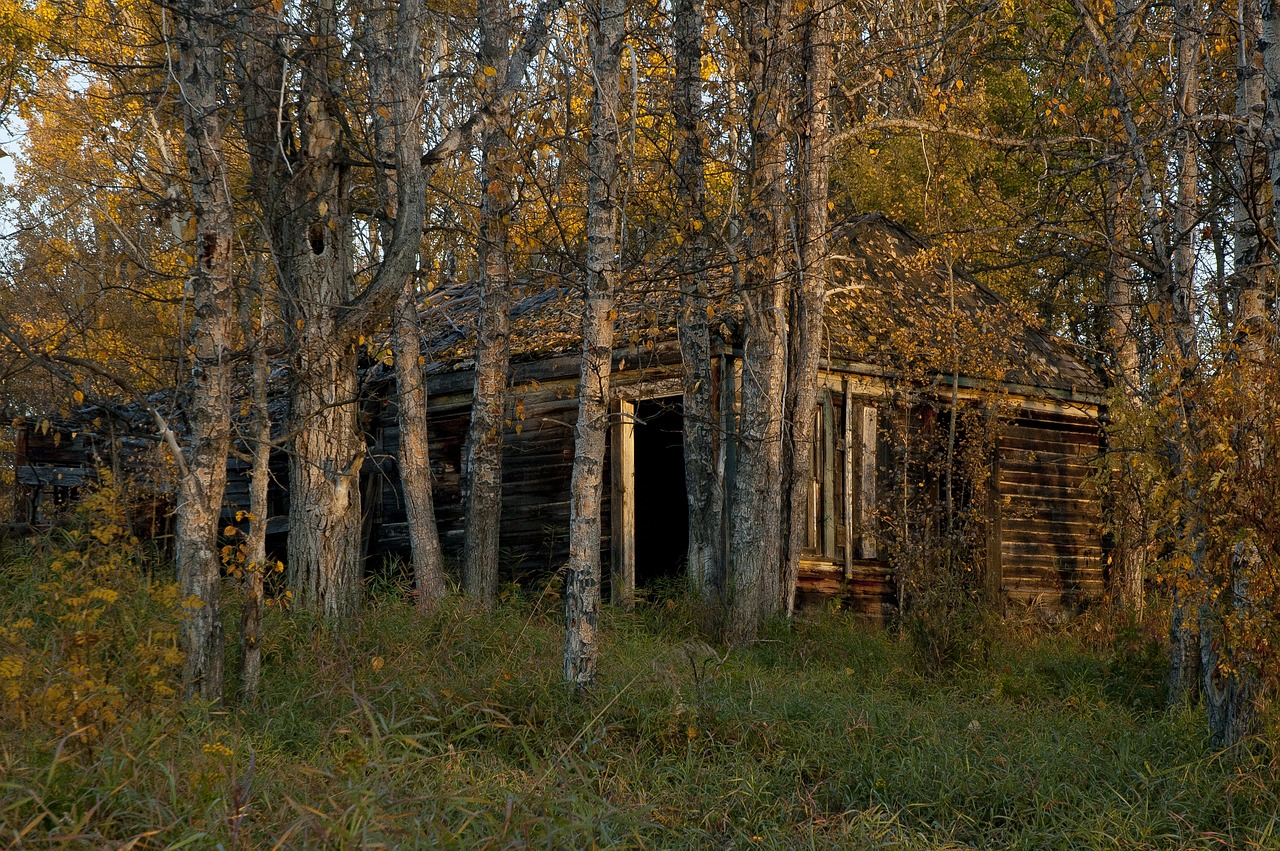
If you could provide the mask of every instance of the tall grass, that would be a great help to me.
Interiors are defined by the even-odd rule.
[[[177,702],[125,715],[89,747],[14,724],[11,701],[0,715],[0,842],[23,845],[258,848],[315,846],[723,848],[1171,848],[1280,847],[1278,761],[1263,745],[1229,757],[1207,750],[1201,719],[1191,710],[1167,712],[1159,707],[1159,652],[1139,634],[1100,639],[1088,629],[997,635],[981,663],[932,673],[906,644],[836,613],[785,627],[748,650],[727,650],[699,638],[690,612],[677,601],[657,601],[633,615],[605,613],[600,685],[583,699],[560,687],[561,625],[555,608],[515,601],[484,617],[452,605],[426,619],[388,587],[341,633],[297,615],[274,614],[268,623],[262,692],[257,706],[222,708]],[[9,558],[0,585],[0,607],[21,606],[38,584],[18,580],[25,563]]]

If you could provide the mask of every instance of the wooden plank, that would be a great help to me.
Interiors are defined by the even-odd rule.
[[[853,517],[855,506],[853,501],[854,485],[853,414],[854,406],[850,397],[848,377],[844,377],[842,381],[843,411],[843,442],[844,448],[843,487],[844,565],[844,571],[846,578],[852,575],[854,556],[854,528]]]
[[[1049,436],[1038,433],[1034,436],[1010,435],[1002,435],[1001,444],[1008,449],[1035,453],[1038,459],[1042,454],[1045,459],[1083,459],[1095,457],[1101,453],[1101,449],[1097,442],[1081,443],[1053,439]]]
[[[612,511],[611,549],[612,553],[611,600],[613,604],[629,610],[634,607],[635,576],[635,471],[634,438],[635,402],[620,400],[614,404],[614,420],[611,427]]]
[[[823,533],[822,544],[824,557],[834,558],[836,546],[835,489],[835,428],[832,395],[830,390],[824,390],[822,397],[822,443],[823,457],[822,486],[823,492],[822,503]]]
[[[878,410],[873,406],[864,404],[861,408],[859,443],[860,484],[859,493],[859,530],[861,537],[860,556],[864,559],[875,559],[879,555],[876,537],[876,472],[878,429]]]
[[[1096,429],[1085,431],[1078,431],[1048,428],[1041,426],[1031,426],[1019,423],[1005,425],[1001,430],[1001,436],[1010,438],[1049,441],[1057,443],[1068,443],[1074,445],[1099,445],[1099,434]]]
[[[1055,556],[1042,556],[1022,555],[1006,558],[1004,565],[1004,580],[1006,587],[1017,576],[1065,574],[1083,577],[1091,575],[1101,576],[1103,572],[1101,558],[1063,558]]]
[[[1088,434],[1096,437],[1099,432],[1096,422],[1090,419],[1071,416],[1057,416],[1041,414],[1019,415],[1008,425],[1022,428],[1037,429],[1054,432],[1067,432]]]
[[[1016,498],[1060,499],[1066,501],[1077,501],[1082,500],[1091,502],[1096,501],[1096,497],[1086,487],[1075,485],[1060,485],[1043,482],[1032,484],[1024,484],[1009,482],[1003,479],[1000,484],[1001,491],[1004,495]]]
[[[1079,487],[1094,487],[1096,470],[1065,469],[1056,465],[1044,465],[1038,468],[1032,468],[1028,465],[1010,465],[1001,470],[1001,480],[1011,484],[1044,484]]]
[[[1095,528],[1082,532],[1066,531],[1048,531],[1014,528],[1004,530],[1003,539],[1004,543],[1014,543],[1040,546],[1045,548],[1068,547],[1084,547],[1099,546],[1102,538],[1100,529]]]
[[[1004,540],[1001,545],[1001,553],[1014,560],[1028,556],[1049,556],[1066,559],[1083,558],[1100,560],[1102,556],[1102,549],[1100,541],[1095,541],[1089,544],[1050,544],[1039,541],[1022,541]]]
[[[988,599],[993,603],[999,602],[1003,584],[1003,569],[1001,548],[1003,527],[1001,513],[1003,503],[1000,486],[1001,466],[1001,456],[998,438],[991,454],[987,493],[986,526],[987,524],[986,559],[984,583]]]

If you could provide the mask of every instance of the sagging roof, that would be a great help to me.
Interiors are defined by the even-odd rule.
[[[1105,386],[1071,342],[1040,329],[1034,315],[1011,304],[947,261],[944,254],[879,213],[858,218],[836,228],[832,238],[831,282],[826,311],[831,358],[868,364],[902,373],[949,374],[957,367],[961,376],[1010,384],[1051,389],[1074,394],[1100,394]]]
[[[843,223],[833,229],[824,357],[846,369],[926,380],[953,373],[977,381],[1051,390],[1059,394],[1097,396],[1105,389],[1094,371],[1069,342],[1040,329],[1031,313],[1012,305],[945,260],[940,252],[881,214],[871,214]],[[582,292],[577,287],[551,286],[518,300],[512,310],[510,345],[513,362],[578,353],[581,345]],[[642,355],[658,343],[676,341],[680,301],[675,282],[668,279],[638,280],[633,276],[616,295],[615,347]],[[479,302],[473,286],[461,284],[436,295],[423,318],[427,343],[434,356],[433,372],[466,369],[472,365],[475,316]],[[720,270],[715,276],[712,311],[722,337],[731,345],[742,314],[730,296],[728,270]]]

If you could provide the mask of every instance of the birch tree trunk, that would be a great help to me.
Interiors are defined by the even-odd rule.
[[[221,573],[218,534],[230,441],[231,383],[234,311],[232,264],[233,211],[223,150],[222,101],[226,7],[217,0],[183,0],[174,6],[178,55],[178,72],[187,158],[196,223],[195,262],[191,278],[194,312],[192,323],[193,357],[189,385],[190,450],[180,480],[175,529],[177,576],[184,596],[201,601],[183,622],[184,680],[187,693],[212,702],[222,700],[224,655],[220,600]]]
[[[416,605],[421,612],[431,612],[448,591],[434,507],[429,452],[427,381],[424,370],[420,325],[412,276],[407,274],[392,313],[392,345],[397,393],[397,418],[400,436],[398,464],[410,541]],[[421,86],[416,36],[405,30],[422,11],[416,2],[399,6],[398,16],[389,3],[376,4],[368,10],[364,47],[373,97],[383,108],[374,110],[372,117],[376,148],[381,162],[395,162],[397,144],[413,151],[421,149],[422,133],[417,113],[398,101]],[[380,243],[385,246],[393,245],[399,172],[383,168],[379,185],[384,216],[379,223]],[[418,192],[423,182],[419,173],[407,175]]]
[[[1126,200],[1127,170],[1117,163],[1109,170],[1108,183],[1112,249],[1108,259],[1107,279],[1107,304],[1112,377],[1130,411],[1135,411],[1141,402],[1138,346],[1135,332],[1138,317],[1133,264],[1126,254],[1131,248],[1130,212]],[[1111,468],[1115,477],[1111,507],[1114,515],[1114,554],[1117,586],[1122,604],[1137,621],[1142,621],[1145,605],[1145,579],[1148,536],[1143,495],[1131,475],[1127,451],[1113,454]]]
[[[706,601],[718,599],[723,590],[722,521],[723,494],[716,467],[715,431],[716,423],[715,397],[716,385],[712,372],[708,268],[710,264],[705,178],[701,36],[705,12],[703,0],[675,0],[673,7],[675,66],[673,110],[677,155],[675,170],[681,240],[677,260],[680,276],[681,309],[679,330],[682,360],[683,446],[688,512],[687,580],[690,592]]]
[[[1127,199],[1133,170],[1117,157],[1108,171],[1108,205],[1110,212],[1111,247],[1106,278],[1109,337],[1113,379],[1131,410],[1140,404],[1140,366],[1137,334],[1138,311],[1133,261],[1127,255],[1133,248],[1130,205]],[[1132,481],[1126,455],[1119,455],[1112,464],[1117,478],[1112,510],[1118,515],[1115,533],[1115,559],[1120,597],[1123,604],[1137,621],[1142,620],[1145,604],[1145,579],[1148,536],[1143,495]],[[1138,30],[1133,0],[1117,0],[1112,38],[1121,53],[1129,54]]]
[[[588,193],[585,302],[578,413],[575,429],[575,455],[572,473],[568,564],[565,579],[566,631],[563,672],[565,680],[579,691],[594,684],[598,649],[597,623],[601,596],[601,525],[600,516],[613,342],[613,304],[619,269],[617,253],[618,225],[620,62],[625,23],[624,0],[588,0],[586,7],[592,63],[593,94],[591,118],[591,137],[588,147]]]
[[[1199,144],[1194,122],[1199,114],[1201,25],[1197,4],[1189,0],[1175,2],[1175,24],[1178,62],[1175,112],[1180,128],[1176,136],[1177,155],[1177,196],[1174,206],[1174,251],[1165,299],[1172,326],[1170,336],[1177,347],[1171,349],[1179,388],[1182,434],[1175,436],[1170,452],[1176,470],[1185,469],[1185,459],[1196,450],[1198,412],[1190,393],[1182,392],[1200,367],[1194,320],[1196,310],[1194,283],[1196,256],[1195,231],[1198,224]],[[1187,602],[1175,583],[1170,633],[1171,661],[1168,684],[1169,702],[1178,703],[1195,695],[1199,664],[1198,637],[1185,609]],[[1192,483],[1184,493],[1181,521],[1185,552],[1189,555],[1191,579],[1203,577],[1205,509],[1198,491]]]
[[[415,600],[418,610],[426,613],[433,612],[448,591],[439,536],[435,515],[428,441],[428,396],[421,344],[421,332],[416,301],[411,287],[406,287],[393,316],[393,352],[395,364],[400,442],[399,469],[408,522],[415,587]]]
[[[502,502],[502,457],[509,356],[510,281],[510,218],[512,214],[512,149],[507,135],[512,117],[509,110],[481,138],[481,196],[478,256],[480,311],[476,347],[476,365],[471,419],[467,442],[465,533],[461,580],[466,594],[482,608],[490,608],[496,600]],[[505,79],[509,64],[511,7],[508,0],[480,0],[477,8],[480,30],[480,61],[483,68],[492,68],[498,73],[484,80]]]
[[[1233,222],[1233,280],[1236,299],[1236,356],[1245,398],[1234,440],[1239,460],[1235,476],[1248,477],[1266,463],[1267,449],[1259,435],[1250,430],[1257,408],[1253,391],[1258,369],[1267,369],[1263,340],[1266,327],[1266,285],[1274,272],[1264,247],[1263,223],[1280,223],[1280,201],[1273,194],[1271,211],[1266,204],[1268,178],[1274,187],[1280,184],[1280,136],[1274,106],[1280,105],[1280,52],[1274,44],[1276,8],[1266,0],[1239,0],[1235,145],[1237,166]],[[1227,586],[1201,610],[1201,673],[1210,742],[1217,747],[1233,747],[1256,730],[1259,683],[1246,655],[1232,645],[1221,620],[1231,613],[1247,618],[1250,605],[1250,580],[1262,561],[1256,541],[1250,537],[1238,542],[1228,561]]]
[[[781,455],[784,387],[787,356],[786,333],[786,141],[784,133],[786,105],[783,87],[790,20],[788,0],[743,4],[741,30],[747,55],[748,125],[751,147],[747,173],[746,260],[739,297],[744,309],[741,405],[737,473],[731,491],[728,564],[729,604],[725,636],[735,644],[755,640],[762,624],[781,609],[782,500]]]
[[[265,306],[265,293],[259,293],[260,313],[259,331],[253,354],[253,425],[251,438],[250,523],[245,546],[245,570],[242,587],[241,633],[241,673],[240,696],[241,704],[252,705],[257,701],[261,672],[265,576],[272,568],[267,562],[266,545],[269,505],[271,430],[268,394],[270,371],[267,349],[267,312]]]
[[[829,100],[832,82],[831,6],[823,5],[811,9],[803,22],[799,74],[804,82],[804,100],[800,118],[798,179],[800,188],[798,211],[799,269],[790,301],[790,327],[787,390],[787,440],[785,446],[783,526],[785,552],[783,586],[787,615],[794,613],[800,558],[806,531],[804,517],[813,447],[819,361],[821,353],[827,284],[828,238],[828,206],[830,161]]]

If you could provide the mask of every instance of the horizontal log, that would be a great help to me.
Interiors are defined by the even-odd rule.
[[[1041,547],[1049,549],[1079,547],[1100,547],[1102,538],[1101,530],[1097,528],[1081,532],[1063,531],[1051,531],[1002,528],[1001,538],[1002,543]]]
[[[1080,430],[1054,429],[1019,424],[1004,426],[1000,429],[999,438],[1001,442],[1010,439],[1022,439],[1043,441],[1066,444],[1100,446],[1100,434],[1096,429],[1088,430]]]
[[[1016,484],[1046,484],[1079,487],[1085,486],[1096,487],[1094,471],[1088,468],[1064,468],[1057,465],[1002,465],[1000,472],[1000,481]]]
[[[1002,557],[1014,560],[1029,556],[1038,557],[1050,557],[1066,559],[1092,559],[1100,562],[1102,558],[1101,542],[1095,541],[1089,544],[1070,543],[1062,544],[1055,544],[1038,541],[1026,541],[1010,540],[1006,538],[1000,542]]]
[[[1066,577],[1085,577],[1093,575],[1102,576],[1104,571],[1101,559],[1082,557],[1078,558],[1066,557],[1027,555],[1005,556],[1002,552],[1002,569],[1005,576],[1059,575]]]
[[[999,438],[999,447],[1002,454],[1013,451],[1035,454],[1027,457],[1040,457],[1043,453],[1045,460],[1058,459],[1079,459],[1097,457],[1102,453],[1099,444],[1055,440],[1043,435],[1029,436],[1006,435]]]
[[[1000,485],[1001,495],[1016,498],[1057,499],[1067,501],[1076,501],[1093,502],[1097,500],[1095,489],[1080,485],[1067,484],[1063,485],[1040,482],[1031,484],[1008,482],[1002,478]]]
[[[1003,429],[1008,430],[1016,429],[1031,431],[1039,431],[1052,434],[1076,434],[1096,438],[1101,433],[1095,420],[1078,418],[1019,417],[1012,422],[1004,424]]]
[[[1089,596],[1101,596],[1107,592],[1106,581],[1100,576],[1089,576],[1066,578],[1044,575],[1021,575],[1017,576],[1005,576],[1001,581],[1005,591],[1071,591]]]

